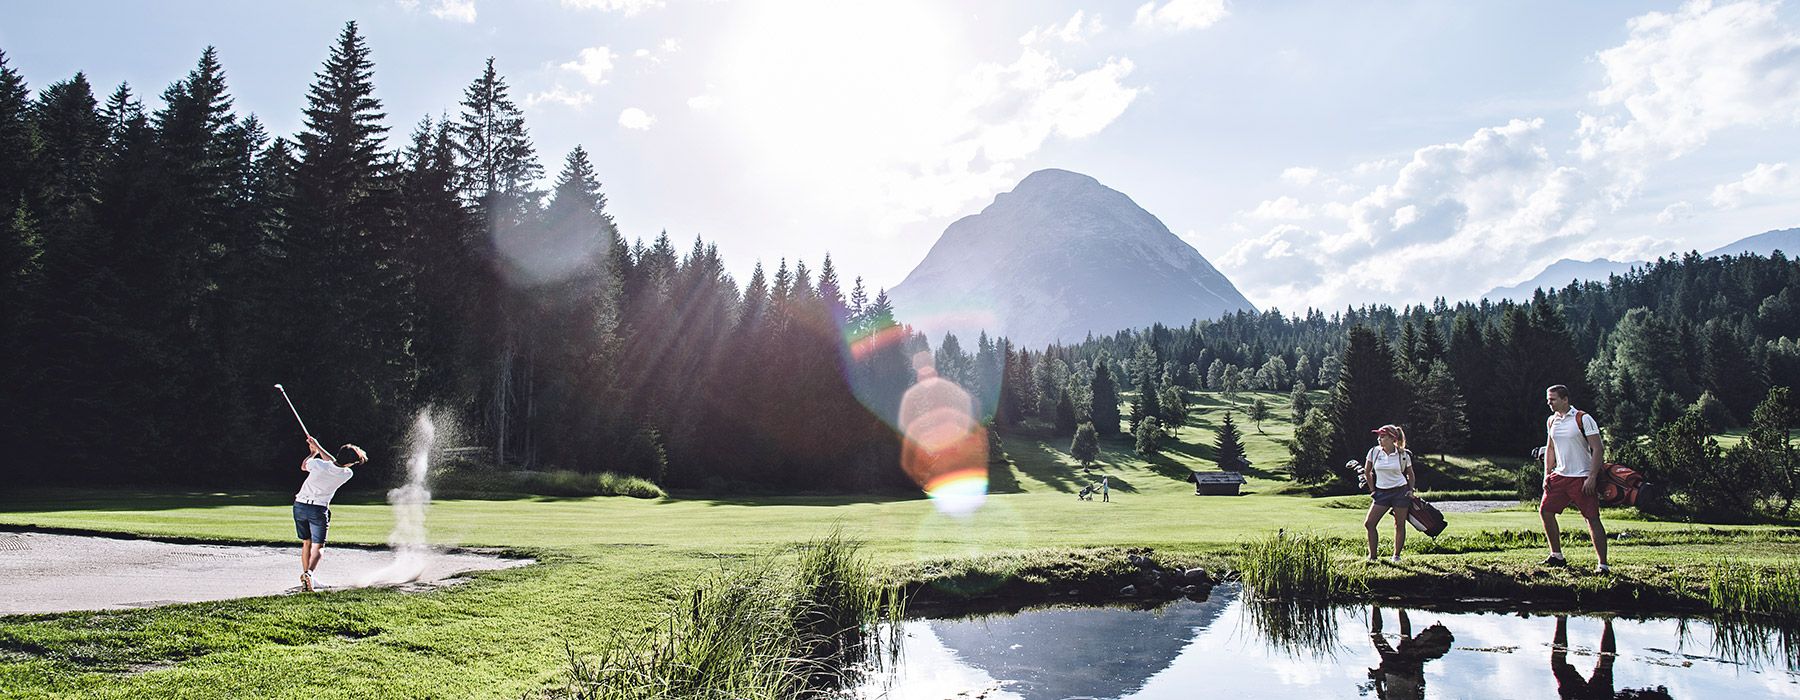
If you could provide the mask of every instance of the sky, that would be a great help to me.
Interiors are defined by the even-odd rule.
[[[1465,299],[1530,277],[1558,258],[1629,260],[1713,247],[1768,230],[1800,225],[1800,9],[1776,2],[1570,2],[1535,0],[1380,2],[1232,2],[1221,0],[962,2],[948,0],[377,0],[116,2],[9,2],[0,20],[0,49],[34,89],[83,71],[102,93],[126,81],[155,109],[157,93],[190,71],[205,46],[217,46],[238,113],[255,114],[278,136],[297,132],[307,88],[345,22],[355,20],[372,50],[375,84],[397,148],[420,118],[457,115],[463,90],[491,56],[522,109],[549,178],[577,144],[589,151],[616,219],[628,239],[668,233],[684,251],[697,236],[716,244],[740,283],[754,265],[804,260],[813,269],[827,253],[845,278],[863,277],[871,290],[898,285],[952,220],[978,212],[1032,171],[1055,167],[1088,174],[1131,197],[1222,270],[1256,306],[1288,310]]]

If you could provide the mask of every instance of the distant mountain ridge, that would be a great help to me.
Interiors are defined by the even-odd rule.
[[[1648,261],[1621,262],[1605,259],[1585,261],[1562,259],[1553,263],[1537,275],[1516,285],[1494,288],[1480,297],[1498,301],[1502,299],[1529,300],[1536,289],[1558,289],[1578,280],[1602,281],[1612,275],[1625,273],[1635,266],[1646,265]],[[1800,254],[1800,227],[1770,231],[1750,236],[1703,253],[1703,257],[1752,253],[1766,256],[1779,249],[1789,256]]]
[[[967,345],[977,330],[1011,338],[1017,345],[1035,347],[1055,341],[1078,342],[1091,333],[1099,335],[1155,323],[1182,324],[1255,307],[1203,256],[1127,196],[1087,176],[1061,169],[1035,171],[979,213],[950,223],[922,262],[889,293],[899,316],[938,342],[945,332],[954,332]]]

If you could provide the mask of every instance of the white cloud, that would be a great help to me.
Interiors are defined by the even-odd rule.
[[[639,130],[648,130],[657,121],[654,117],[638,107],[631,107],[623,110],[620,114],[618,122],[622,126],[628,129]]]
[[[1280,176],[1283,181],[1302,186],[1310,184],[1319,177],[1320,172],[1317,168],[1296,166],[1284,169]]]
[[[635,15],[647,9],[662,8],[665,4],[664,0],[562,0],[561,5],[567,8],[590,10],[598,10],[608,12],[620,12],[627,16]]]
[[[710,111],[718,108],[720,104],[719,98],[710,94],[704,94],[691,97],[686,101],[689,108],[698,111]]]
[[[674,38],[666,38],[658,46],[659,50],[666,54],[671,53],[678,53],[681,49],[678,40]]]
[[[536,93],[526,96],[526,107],[532,107],[546,103],[560,104],[572,108],[580,109],[591,103],[594,99],[591,94],[580,91],[572,91],[567,89],[559,83],[553,86],[551,90]]]
[[[1299,220],[1310,219],[1313,215],[1311,209],[1292,197],[1283,196],[1273,200],[1266,200],[1262,202],[1253,210],[1245,215],[1250,218],[1257,219],[1282,220]]]
[[[1729,209],[1741,206],[1748,199],[1772,197],[1791,197],[1800,193],[1800,173],[1791,168],[1788,163],[1769,164],[1763,163],[1745,173],[1739,181],[1716,186],[1709,199],[1716,208]]]
[[[1474,295],[1503,281],[1516,270],[1494,266],[1496,260],[1531,261],[1562,250],[1569,244],[1585,241],[1594,228],[1598,196],[1584,174],[1558,162],[1547,147],[1543,120],[1514,120],[1504,125],[1480,129],[1465,141],[1422,147],[1388,180],[1375,185],[1348,204],[1330,202],[1320,206],[1322,225],[1304,228],[1283,224],[1236,245],[1219,261],[1250,297],[1279,308],[1330,307],[1355,301],[1422,302],[1436,296]],[[1246,219],[1268,218],[1263,214],[1314,208],[1282,196],[1242,215]]]
[[[640,59],[649,57],[650,53],[649,49],[640,48],[634,51],[633,56]]]
[[[1084,43],[1086,39],[1104,31],[1104,26],[1098,13],[1089,17],[1084,10],[1077,10],[1069,20],[1059,26],[1055,24],[1043,27],[1034,27],[1019,39],[1019,43],[1028,46],[1052,40],[1057,40],[1070,43]]]
[[[1656,220],[1659,225],[1667,225],[1686,222],[1693,218],[1693,207],[1688,201],[1680,201],[1666,206],[1657,216]]]
[[[1581,155],[1588,160],[1601,159],[1620,172],[1621,180],[1610,190],[1615,204],[1633,195],[1649,164],[1682,156],[1704,145],[1714,132],[1738,126],[1794,123],[1800,116],[1800,35],[1779,20],[1776,2],[1757,0],[1716,5],[1704,0],[1694,0],[1673,13],[1651,12],[1628,21],[1630,37],[1624,44],[1598,53],[1597,59],[1606,72],[1606,86],[1592,95],[1601,113],[1580,115]]]
[[[1361,163],[1352,168],[1352,175],[1356,177],[1364,177],[1387,172],[1401,165],[1401,161],[1394,159],[1378,159]]]
[[[1153,0],[1138,7],[1134,23],[1138,28],[1180,31],[1207,28],[1227,17],[1229,13],[1224,4],[1224,0],[1169,0],[1160,7]]]
[[[473,0],[440,0],[430,11],[433,16],[443,19],[468,23],[472,23],[476,21],[477,14],[475,5]]]
[[[577,60],[563,63],[560,68],[579,74],[590,84],[598,85],[606,83],[608,74],[613,71],[616,54],[606,46],[584,48],[579,54]]]

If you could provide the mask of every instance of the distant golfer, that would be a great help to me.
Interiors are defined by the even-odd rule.
[[[1109,485],[1110,475],[1103,475],[1102,477],[1100,490],[1101,492],[1103,502],[1110,502],[1110,483]]]
[[[308,474],[295,498],[293,513],[297,535],[301,542],[302,571],[300,578],[302,588],[309,592],[314,590],[313,573],[319,563],[326,540],[330,517],[329,505],[337,490],[355,475],[352,468],[367,462],[366,453],[359,447],[349,444],[340,447],[334,458],[322,448],[314,438],[307,436],[310,453],[300,466]]]

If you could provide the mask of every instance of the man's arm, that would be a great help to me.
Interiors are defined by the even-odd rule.
[[[1602,437],[1597,430],[1587,436],[1587,441],[1592,460],[1588,475],[1583,485],[1583,489],[1586,494],[1592,495],[1597,492],[1600,476],[1605,467],[1604,455],[1605,449]]]

